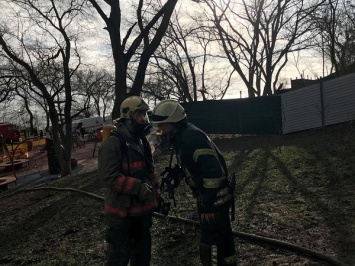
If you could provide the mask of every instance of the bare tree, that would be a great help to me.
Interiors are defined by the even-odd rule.
[[[0,66],[0,103],[6,101],[11,101],[11,100],[16,93],[17,88],[21,85],[19,85],[20,82],[18,78],[18,73],[12,71],[11,65],[5,64]],[[2,58],[0,54],[0,58],[4,59]]]
[[[4,120],[2,121],[11,121],[21,128],[30,128],[30,132],[34,132],[39,125],[47,131],[50,129],[50,124],[48,108],[45,100],[36,94],[30,92],[32,91],[29,87],[33,85],[17,68],[9,63],[3,65],[0,69],[0,95],[4,96],[0,100],[2,103],[3,108],[0,112]],[[1,58],[6,60],[3,54]],[[35,114],[41,114],[38,116]]]
[[[318,33],[313,40],[320,53],[325,57],[331,61],[331,72],[336,72],[338,76],[346,73],[348,66],[355,63],[355,1],[351,0],[327,0],[317,12],[313,13],[311,23],[316,26],[317,32]]]
[[[248,90],[249,97],[265,95],[271,95],[277,86],[277,82],[280,72],[287,62],[289,53],[307,47],[306,39],[310,37],[311,29],[307,23],[310,14],[316,10],[319,5],[319,1],[279,0],[275,1],[271,0],[253,1],[235,0],[219,1],[201,0],[201,7],[205,7],[205,13],[210,19],[214,26],[211,30],[216,29],[223,49],[230,63],[241,78]]]
[[[169,97],[173,97],[178,99],[183,102],[197,101],[202,98],[202,100],[223,98],[230,84],[229,82],[233,71],[229,72],[225,63],[226,59],[217,54],[213,54],[214,49],[218,44],[215,37],[212,32],[201,23],[199,19],[192,17],[196,14],[183,9],[185,7],[182,3],[175,11],[170,21],[170,24],[165,36],[154,55],[154,60],[151,62],[148,76],[152,78],[148,81],[152,84],[151,80],[155,80],[156,84],[160,83],[160,93],[163,89]],[[218,72],[218,68],[223,64],[223,70]],[[164,82],[165,88],[161,87]]]
[[[23,102],[19,96],[19,91],[24,87],[25,81],[21,77],[21,73],[13,69],[13,67],[10,63],[12,62],[8,62],[0,67],[0,101],[2,108],[0,112],[2,121],[10,121],[19,125],[23,125],[19,115],[23,106]],[[0,52],[0,57],[3,61],[7,61],[1,53]]]
[[[54,146],[61,169],[61,175],[66,175],[70,173],[71,151],[72,144],[71,133],[71,121],[72,93],[71,78],[81,64],[81,59],[76,45],[79,37],[74,19],[82,14],[84,2],[75,0],[69,1],[50,0],[44,2],[40,0],[3,0],[1,5],[6,4],[14,17],[4,21],[0,27],[0,47],[9,60],[15,63],[18,70],[30,80],[33,85],[30,88],[32,92],[45,100],[47,105],[52,127],[52,133]],[[61,120],[62,113],[66,123],[65,132]],[[15,16],[17,25],[11,25]],[[60,145],[63,144],[64,150]]]
[[[16,91],[17,95],[21,98],[23,105],[22,104],[23,110],[24,111],[20,113],[22,117],[23,115],[24,112],[28,118],[28,123],[31,135],[34,135],[35,129],[35,117],[31,107],[32,103],[30,93],[27,84],[23,84],[22,88],[17,90]]]
[[[73,109],[78,113],[79,113],[84,109],[82,117],[89,117],[95,115],[102,117],[105,122],[108,110],[113,102],[114,96],[113,98],[114,77],[105,70],[98,71],[90,70],[86,71],[80,71],[76,73],[74,83],[76,88],[74,93],[75,97]]]
[[[89,0],[98,13],[106,24],[105,28],[109,33],[115,67],[115,99],[112,114],[113,119],[119,117],[119,108],[122,101],[129,95],[140,95],[144,81],[147,66],[152,55],[157,48],[168,26],[171,15],[178,0],[167,0],[156,14],[152,14],[146,11],[147,6],[144,0],[139,0],[136,12],[135,22],[130,24],[127,31],[124,36],[122,33],[124,31],[122,17],[123,16],[120,1],[108,0],[99,1],[97,0]],[[128,66],[133,56],[137,54],[137,49],[141,50],[139,57],[139,61],[136,73],[132,84],[128,87],[127,80],[127,72]],[[109,5],[109,16],[104,11],[104,5]],[[138,32],[134,38],[133,34],[136,27]],[[158,25],[155,31],[152,30],[154,25]],[[143,22],[148,20],[148,24]],[[148,38],[151,33],[152,38]]]

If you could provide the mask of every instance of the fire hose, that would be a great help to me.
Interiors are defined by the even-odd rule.
[[[309,255],[315,258],[325,261],[331,265],[338,266],[350,266],[342,262],[335,258],[313,250],[293,244],[287,242],[274,239],[270,238],[233,230],[233,235],[235,236],[254,241],[273,245],[303,254]],[[43,190],[68,191],[79,193],[104,202],[104,198],[98,195],[81,190],[72,188],[45,187],[38,187],[36,188],[31,188],[19,190],[11,194],[8,194],[7,197],[20,192]],[[172,221],[180,222],[191,225],[199,226],[199,222],[194,220],[179,217],[164,215],[158,213],[154,213],[154,217],[162,219],[168,219]],[[0,198],[3,199],[4,197]]]

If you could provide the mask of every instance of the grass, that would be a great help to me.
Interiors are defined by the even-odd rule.
[[[225,156],[230,173],[235,172],[237,177],[236,204],[236,219],[232,224],[234,230],[276,239],[288,242],[317,251],[336,258],[349,265],[355,265],[355,183],[355,139],[351,124],[346,123],[321,129],[282,136],[239,136],[231,138],[219,138],[214,140]],[[0,265],[102,265],[105,257],[104,230],[101,202],[78,193],[42,190],[14,194],[0,193],[0,238],[7,240],[0,243]],[[168,219],[155,219],[152,231],[153,236],[152,259],[155,266],[164,265],[198,265],[199,229],[195,227],[174,222]],[[236,237],[238,265],[328,265],[324,261],[291,251]],[[98,182],[97,171],[60,178],[49,185],[59,187],[72,187],[104,196],[104,191]],[[171,215],[192,219],[196,218],[195,200],[191,196],[189,188],[183,182],[176,191],[177,207],[171,211]],[[169,161],[170,151],[165,151],[156,156],[156,173],[162,172]]]

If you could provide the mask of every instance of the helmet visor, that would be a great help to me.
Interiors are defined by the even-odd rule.
[[[133,117],[134,119],[137,123],[142,125],[149,124],[150,122],[147,112],[148,111],[138,111],[134,113]]]

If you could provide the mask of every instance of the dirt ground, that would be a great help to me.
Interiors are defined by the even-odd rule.
[[[335,166],[325,154],[333,155],[336,162],[338,147],[328,145],[334,137],[334,132],[328,136],[319,137],[316,133],[289,136],[284,138],[266,137],[239,137],[215,139],[216,143],[225,155],[229,168],[238,171],[238,183],[235,200],[236,204],[236,220],[231,223],[236,235],[237,264],[241,266],[308,265],[355,265],[355,200],[354,170],[351,164],[354,160],[354,150],[352,146],[340,181],[330,186],[328,181],[330,172]],[[86,161],[93,169],[57,179],[49,183],[36,186],[34,190],[0,193],[0,265],[103,265],[105,260],[104,224],[102,215],[104,190],[98,181],[97,171],[93,165]],[[183,218],[189,222],[176,221],[172,218],[155,216],[152,231],[152,265],[156,266],[177,265],[185,266],[200,265],[198,249],[200,232],[197,224],[190,224],[189,220],[196,221],[196,212],[195,203],[187,186],[182,184],[176,192],[177,206],[169,213],[173,217]],[[239,232],[275,239],[317,252],[325,257],[320,258],[311,254],[251,239],[247,236],[240,236]],[[157,173],[162,172],[168,161],[169,150],[155,155]],[[73,189],[94,193],[97,197],[78,192]],[[305,143],[305,138],[313,134],[314,138]],[[322,162],[319,167],[311,156]],[[284,178],[281,182],[278,174],[279,170]]]

